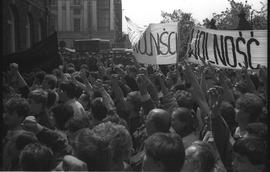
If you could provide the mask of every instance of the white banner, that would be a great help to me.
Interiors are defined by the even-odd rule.
[[[258,64],[262,65],[267,66],[267,30],[216,30],[208,29],[200,27],[195,27],[191,32],[191,38],[189,42],[188,55],[188,61],[195,63],[201,64],[200,58],[205,59],[206,63],[208,61],[215,66],[226,68],[239,69],[245,66],[249,69],[256,69]]]
[[[176,48],[177,34],[177,23],[152,24],[151,24],[145,29],[139,27],[126,17],[128,25],[128,32],[129,38],[131,42],[133,50],[133,53],[139,63],[150,64],[175,64],[177,60],[177,52]]]

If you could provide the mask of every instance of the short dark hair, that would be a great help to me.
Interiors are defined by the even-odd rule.
[[[183,133],[189,134],[193,131],[195,131],[196,127],[196,123],[195,118],[191,111],[188,109],[184,107],[179,107],[181,108],[177,108],[171,113],[173,113],[177,116],[176,117],[177,120],[182,122],[185,123],[185,128],[182,130],[186,130],[182,132],[185,132]],[[180,136],[184,137],[183,135]]]
[[[46,76],[45,74],[44,80],[48,80],[48,84],[50,89],[52,89],[56,88],[57,83],[57,79],[55,75],[51,74],[47,74]]]
[[[111,167],[112,159],[112,151],[109,142],[101,137],[97,135],[91,130],[88,128],[87,128],[79,130],[74,140],[74,145],[73,145],[75,156],[86,163],[88,167],[88,171],[109,171]]]
[[[154,126],[158,133],[159,132],[169,132],[170,127],[171,125],[171,121],[170,114],[166,111],[162,109],[154,109],[150,111],[147,116],[148,116],[148,118],[147,122],[151,122]]]
[[[33,143],[26,146],[25,146],[23,150],[21,151],[19,159],[20,165],[23,171],[48,171],[52,170],[55,166],[56,164],[53,152],[52,153],[51,149],[39,143]]]
[[[103,98],[95,98],[91,103],[91,110],[94,118],[100,121],[104,119],[107,116],[108,112],[107,108],[106,107],[103,102]]]
[[[30,132],[22,132],[22,134],[21,134],[17,137],[15,142],[16,148],[20,151],[27,145],[31,143],[37,143],[38,141],[38,140],[34,133]]]
[[[243,110],[245,112],[250,114],[249,118],[249,122],[255,122],[259,117],[262,112],[263,107],[263,103],[261,99],[261,98],[256,95],[252,93],[246,93],[237,99],[236,104],[236,108]]]
[[[74,83],[70,81],[63,81],[62,83],[61,81],[59,88],[63,90],[65,93],[66,91],[67,96],[70,98],[75,98],[76,94],[76,87]]]
[[[25,98],[17,97],[13,97],[9,99],[5,104],[5,108],[7,112],[14,112],[14,111],[19,115],[17,116],[24,117],[25,117],[29,115],[30,111],[30,106],[28,102]]]
[[[127,95],[126,99],[134,106],[134,110],[135,112],[139,112],[142,105],[142,102],[141,101],[139,92],[135,91],[131,91],[133,92],[129,92]]]
[[[262,139],[267,140],[267,125],[261,122],[256,122],[252,123],[249,123],[246,128],[246,132],[247,131],[249,135],[251,135],[262,138]]]
[[[64,104],[60,104],[52,108],[53,116],[55,120],[56,126],[57,128],[61,130],[65,130],[67,129],[65,125],[66,125],[67,121],[71,119],[74,115],[74,111],[72,107],[72,106]]]
[[[172,133],[156,133],[152,135],[145,141],[145,145],[146,155],[151,157],[152,158],[156,161],[161,161],[165,168],[164,170],[167,171],[180,171],[184,163],[185,159],[185,151],[181,137],[179,135]]]
[[[180,107],[185,107],[189,109],[192,109],[194,105],[194,101],[192,97],[192,94],[189,92],[185,90],[180,90],[176,92],[176,99],[179,106]]]
[[[257,137],[251,137],[253,136],[248,137],[243,137],[237,140],[233,146],[233,151],[243,156],[246,156],[252,165],[261,165],[265,163],[266,159],[267,146],[265,141],[262,139]]]

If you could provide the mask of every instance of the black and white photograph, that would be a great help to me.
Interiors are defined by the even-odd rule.
[[[117,171],[146,172],[150,171],[173,172],[268,172],[270,161],[268,150],[269,99],[268,94],[268,0],[262,0],[2,0],[2,51],[1,64],[2,82],[1,87],[2,107],[0,171]]]

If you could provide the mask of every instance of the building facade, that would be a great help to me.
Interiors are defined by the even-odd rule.
[[[58,33],[58,41],[64,41],[67,47],[73,48],[73,41],[77,39],[88,39],[95,38],[108,39],[113,44],[117,44],[117,43],[122,35],[122,7],[121,0],[50,0],[50,10],[53,14],[57,16],[56,20],[52,20]]]
[[[3,28],[2,32],[3,38],[2,43],[3,41],[3,53],[4,55],[22,51],[32,47],[36,43],[45,39],[49,35],[55,31],[54,26],[50,22],[52,18],[56,17],[48,11],[49,0],[2,0],[2,24]]]

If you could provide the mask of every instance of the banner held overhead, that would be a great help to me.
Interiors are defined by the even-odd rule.
[[[158,65],[167,64],[176,64],[177,55],[177,51],[176,47],[177,43],[177,27],[178,27],[177,23],[150,24],[146,29],[140,27],[133,23],[130,19],[126,18],[128,25],[128,30],[129,38],[131,42],[133,50],[133,53],[139,63],[150,64],[160,64]]]
[[[246,31],[238,30],[216,30],[208,29],[200,27],[195,27],[191,32],[191,36],[188,49],[188,61],[195,63],[201,64],[200,58],[204,59],[207,62],[209,62],[215,66],[223,68],[240,69],[245,66],[249,69],[256,69],[258,65],[267,66],[267,30],[244,30]]]

